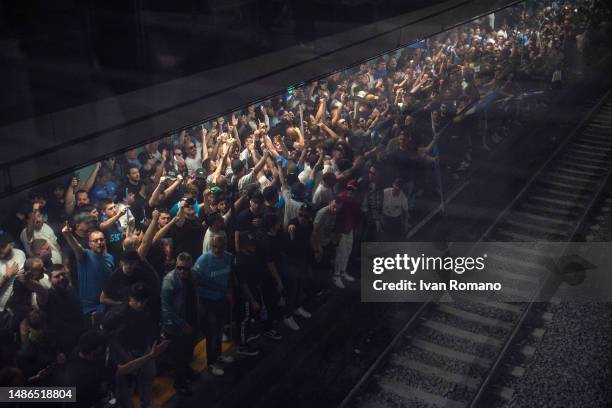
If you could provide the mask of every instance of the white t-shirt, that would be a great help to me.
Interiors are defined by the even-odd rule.
[[[240,153],[240,160],[242,160],[247,170],[250,168],[249,165],[249,160],[252,156],[251,152],[246,148]]]
[[[7,266],[14,262],[18,264],[18,270],[22,270],[26,259],[26,256],[24,252],[18,249],[13,248],[11,257],[4,260],[0,259],[0,276],[4,276]],[[3,288],[0,288],[0,311],[4,311],[6,305],[12,294],[13,290],[13,284],[16,277],[15,275],[11,280],[6,283]]]
[[[34,229],[33,234],[33,239],[42,239],[46,240],[49,244],[51,249],[51,259],[54,264],[61,264],[62,262],[61,251],[55,234],[51,228],[48,224],[44,223],[39,230]],[[20,234],[20,238],[26,253],[31,254],[31,250],[30,246],[31,242],[27,240],[26,231],[25,227]]]
[[[255,182],[256,181],[256,176],[253,170],[252,170],[246,174],[239,179],[238,182],[238,190],[241,191],[247,185]]]
[[[331,201],[332,201],[334,197],[334,193],[332,188],[328,188],[321,182],[317,187],[313,195],[312,203],[316,206],[323,206],[327,205]]]
[[[291,193],[289,189],[286,188],[281,191],[284,199],[284,217],[283,221],[284,229],[286,230],[288,226],[289,221],[297,217],[299,210],[303,204],[303,203],[293,199]]]
[[[403,211],[408,211],[408,202],[406,197],[401,191],[397,196],[393,195],[393,188],[387,188],[384,190],[383,201],[383,215],[390,217],[397,217],[401,216]]]
[[[301,183],[305,183],[308,180],[312,173],[313,169],[312,170],[308,164],[305,164],[304,169],[298,176],[298,178]]]
[[[202,156],[201,154],[202,150],[201,143],[197,142],[193,144],[197,145],[196,146],[196,154],[195,158],[192,158],[185,156],[185,163],[188,171],[188,175],[193,175],[197,169],[202,167]]]
[[[218,236],[223,237],[227,239],[227,237],[225,231],[215,232],[210,228],[207,228],[203,241],[203,253],[209,252],[211,249],[211,245],[213,238],[217,237]]]

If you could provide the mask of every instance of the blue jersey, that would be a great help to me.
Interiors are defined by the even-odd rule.
[[[101,312],[103,308],[99,301],[103,286],[114,268],[114,263],[113,256],[107,253],[99,255],[95,253],[90,249],[86,249],[83,256],[77,260],[78,284],[83,315],[89,313],[96,311]]]
[[[230,273],[233,262],[233,257],[229,253],[225,252],[219,256],[215,256],[210,252],[206,252],[198,258],[193,268],[193,274],[198,296],[203,299],[214,300],[220,300],[224,298],[228,289]]]

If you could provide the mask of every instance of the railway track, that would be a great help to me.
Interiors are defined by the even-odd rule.
[[[388,346],[341,403],[339,407],[447,407],[452,408],[475,407],[487,393],[503,400],[510,400],[514,390],[502,386],[490,387],[492,382],[503,369],[507,375],[522,376],[522,367],[504,367],[502,363],[518,333],[527,321],[535,300],[551,276],[550,268],[544,263],[538,243],[571,241],[596,202],[604,192],[612,171],[612,89],[597,103],[574,130],[559,146],[481,237],[474,250],[488,254],[487,269],[495,272],[504,289],[500,293],[487,297],[425,303]],[[511,243],[501,245],[494,242]]]

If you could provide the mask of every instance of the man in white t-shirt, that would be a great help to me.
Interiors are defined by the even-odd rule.
[[[39,210],[39,204],[34,202],[32,212],[28,216],[26,222],[26,226],[22,231],[20,235],[20,239],[27,254],[31,256],[35,255],[31,252],[31,242],[35,239],[43,239],[47,241],[51,248],[51,254],[52,262],[56,264],[61,264],[62,260],[60,247],[58,243],[56,235],[48,224],[44,223],[42,215]]]
[[[334,196],[334,187],[336,183],[337,179],[335,173],[324,173],[322,177],[322,181],[317,187],[313,195],[312,202],[316,209],[322,208],[328,204],[333,200]]]
[[[231,164],[232,169],[234,177],[238,179],[238,190],[241,191],[248,185],[254,183],[258,181],[258,174],[263,168],[269,155],[269,151],[267,149],[263,155],[253,168],[248,172],[246,172],[245,164],[242,160],[238,159],[234,159]]]
[[[25,253],[18,249],[13,248],[13,238],[6,233],[0,233],[0,312],[4,312],[6,306],[13,292],[13,284],[19,271],[22,270],[26,259]]]
[[[202,167],[202,158],[201,149],[190,137],[185,143],[185,162],[189,175],[194,175],[196,170]]]
[[[383,230],[387,241],[391,242],[400,240],[406,228],[406,223],[408,219],[408,201],[401,189],[401,179],[396,179],[391,188],[386,188],[383,193]]]

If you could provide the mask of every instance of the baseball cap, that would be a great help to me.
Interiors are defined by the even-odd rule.
[[[166,174],[166,175],[169,179],[174,180],[177,178],[177,172],[174,170],[168,170]]]
[[[195,178],[198,179],[206,179],[206,171],[202,168],[197,168],[195,172]]]

